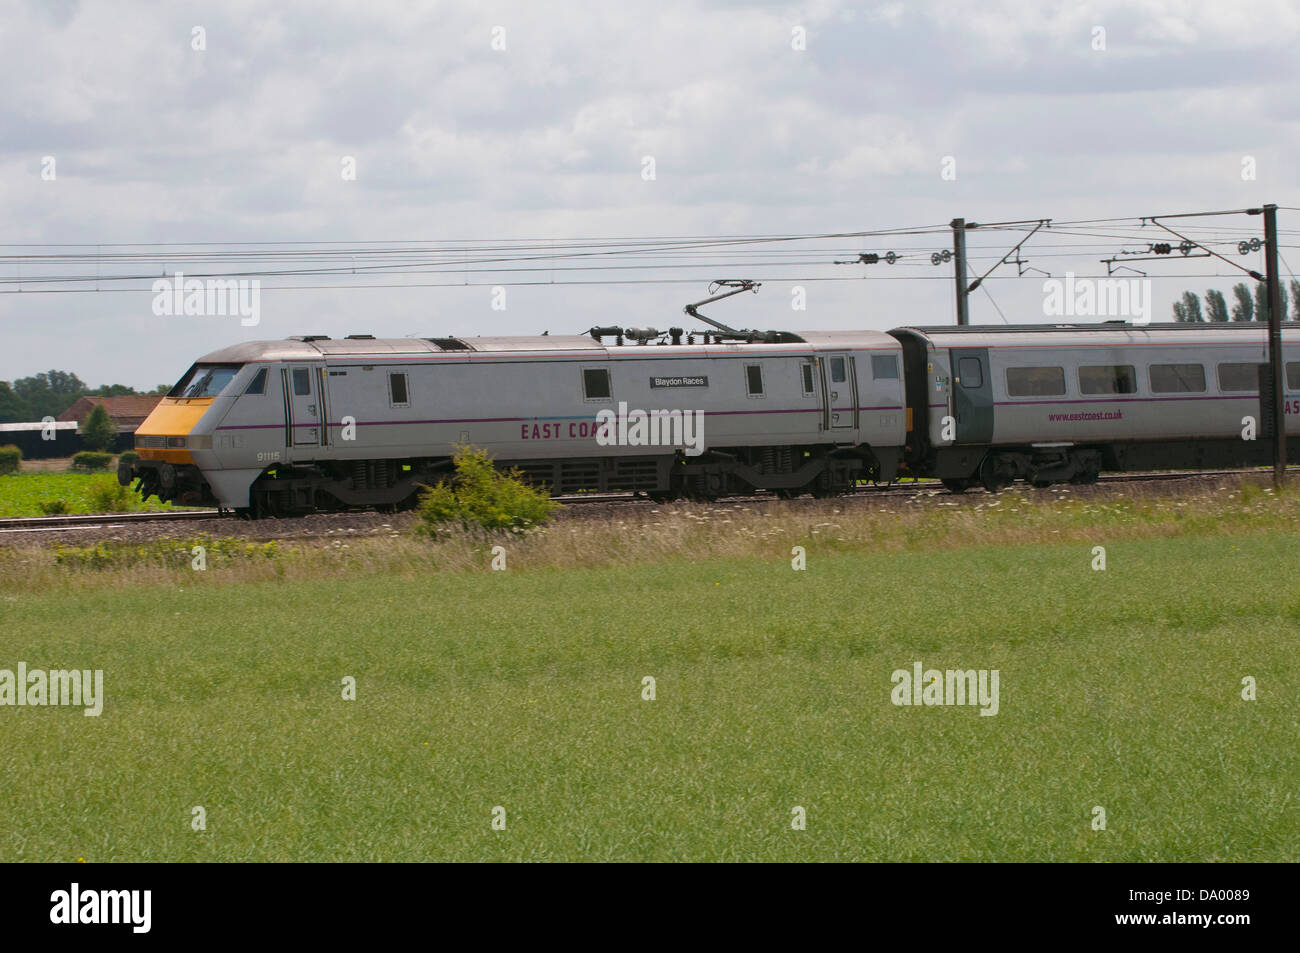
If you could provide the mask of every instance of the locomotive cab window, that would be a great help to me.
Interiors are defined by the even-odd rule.
[[[1061,396],[1066,393],[1064,368],[1060,367],[1015,367],[1007,369],[1006,375],[1008,395],[1012,397]]]
[[[815,391],[814,386],[813,364],[805,362],[801,366],[802,384],[802,388],[804,396],[813,396]]]
[[[409,407],[409,394],[407,374],[403,372],[389,374],[390,405],[394,407]]]
[[[267,369],[264,367],[259,369],[247,386],[244,392],[245,395],[264,395],[266,389]]]
[[[761,366],[756,364],[749,364],[745,366],[747,396],[753,398],[764,397],[764,392],[762,370]]]
[[[830,359],[831,379],[832,383],[842,383],[846,381],[846,358],[837,356]]]
[[[1136,394],[1136,371],[1132,365],[1108,365],[1088,366],[1079,366],[1078,373],[1081,394],[1089,395]]]
[[[311,394],[310,371],[306,368],[294,368],[292,372],[292,385],[294,396],[308,396]]]
[[[885,379],[897,379],[899,375],[896,355],[872,355],[871,362],[873,378],[878,380]]]
[[[588,368],[583,370],[583,377],[584,399],[589,400],[609,400],[612,393],[609,370],[605,368]]]
[[[975,357],[962,357],[958,363],[958,374],[961,385],[967,389],[978,389],[983,386],[982,371],[982,365],[980,359]]]
[[[1218,365],[1218,377],[1220,390],[1224,392],[1258,392],[1258,381],[1259,365],[1255,363],[1224,363]]]
[[[1199,364],[1154,364],[1149,367],[1149,380],[1152,393],[1200,393],[1206,391],[1206,378],[1204,366]]]
[[[1300,390],[1300,362],[1289,362],[1285,366],[1287,385],[1288,390]]]
[[[212,398],[221,393],[241,369],[241,365],[229,365],[195,364],[186,374],[166,395],[171,398]]]

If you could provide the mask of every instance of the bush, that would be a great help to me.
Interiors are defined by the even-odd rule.
[[[20,468],[22,456],[20,449],[13,445],[0,446],[0,474],[5,474],[17,472]]]
[[[93,509],[97,512],[122,512],[131,510],[132,495],[128,488],[115,482],[94,486],[89,495]]]
[[[38,505],[43,514],[48,515],[56,515],[68,513],[70,508],[68,503],[64,500],[60,499],[46,500],[39,501]]]
[[[141,566],[159,566],[177,568],[193,568],[194,546],[204,548],[204,558],[208,568],[213,568],[260,560],[278,561],[282,551],[279,544],[274,541],[259,543],[236,538],[214,537],[209,534],[200,534],[189,539],[157,540],[136,544],[100,541],[90,546],[80,547],[55,543],[55,562],[61,565],[84,569],[106,569]]]
[[[550,522],[559,506],[544,490],[528,485],[517,467],[503,472],[495,469],[488,451],[468,446],[457,446],[453,457],[455,472],[450,481],[443,481],[424,491],[419,502],[417,531],[433,537],[451,524],[517,532]]]
[[[127,450],[118,455],[118,463],[124,463],[122,462],[133,464],[139,461],[139,455],[133,450]]]
[[[89,470],[104,470],[112,460],[112,455],[104,452],[88,451],[82,451],[75,454],[72,459],[73,468]]]

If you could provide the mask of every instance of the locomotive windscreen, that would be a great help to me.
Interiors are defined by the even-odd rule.
[[[195,364],[172,389],[167,396],[171,398],[204,398],[217,396],[231,381],[241,368],[241,365],[229,365]]]

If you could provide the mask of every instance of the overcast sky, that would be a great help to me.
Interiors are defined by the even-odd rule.
[[[1287,2],[899,3],[804,2],[490,3],[453,2],[149,3],[35,0],[6,4],[0,24],[0,187],[6,256],[31,252],[34,244],[451,240],[842,232],[970,220],[1083,219],[1276,204],[1297,206],[1300,8]],[[242,327],[237,317],[156,317],[149,289],[72,294],[0,293],[0,380],[54,368],[74,371],[92,385],[118,382],[146,388],[176,379],[195,357],[234,342],[303,333],[412,335],[580,332],[594,324],[681,324],[681,305],[706,296],[708,278],[746,276],[700,274],[698,284],[509,287],[506,310],[492,310],[490,288],[262,290],[259,326]],[[804,312],[791,309],[790,284],[770,280],[757,296],[716,306],[716,314],[743,326],[813,329],[952,322],[951,280],[810,283]],[[1042,277],[989,283],[992,295],[971,298],[975,323],[1009,320],[1042,320]],[[1173,268],[1151,267],[1158,321],[1182,288],[1228,287],[1241,277],[1213,260],[1195,281],[1164,277]],[[355,180],[341,175],[342,156],[355,157]],[[1300,212],[1282,212],[1281,225],[1300,228]],[[886,243],[862,239],[854,247],[885,251]],[[956,178],[942,176],[945,156],[955,161]],[[654,179],[644,177],[644,156],[654,157]],[[1242,179],[1248,156],[1256,178]]]

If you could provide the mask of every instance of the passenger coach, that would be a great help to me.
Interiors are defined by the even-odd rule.
[[[1060,482],[1092,482],[1102,470],[1185,469],[1263,465],[1270,462],[1271,408],[1261,403],[1261,375],[1268,371],[1266,325],[1165,324],[1140,327],[1108,322],[1096,325],[977,327],[903,327],[890,332],[903,346],[910,425],[904,465],[912,472],[937,476],[954,492],[979,484],[994,491],[1019,478],[1040,486]],[[1283,325],[1286,434],[1300,434],[1300,324]],[[1300,441],[1288,441],[1290,462],[1300,462]]]

